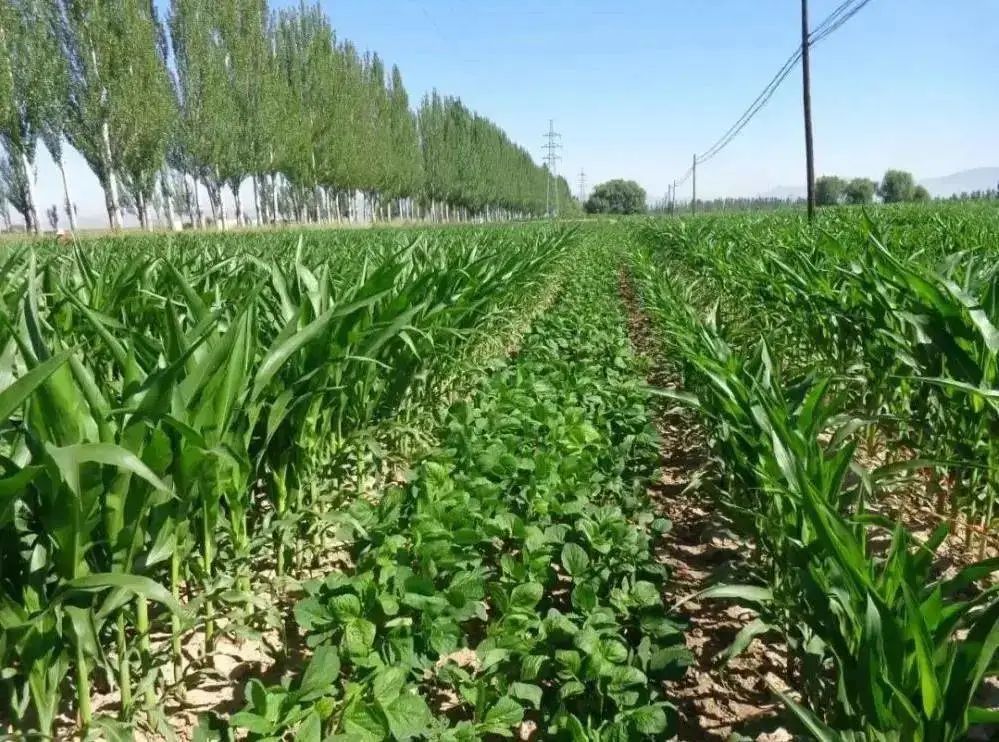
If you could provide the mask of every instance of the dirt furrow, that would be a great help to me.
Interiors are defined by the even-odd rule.
[[[686,601],[678,611],[688,622],[686,642],[695,659],[687,674],[667,687],[667,697],[679,707],[681,740],[726,740],[734,733],[764,741],[791,740],[791,736],[780,725],[781,709],[768,685],[786,688],[782,678],[786,670],[784,647],[756,638],[742,655],[722,667],[717,659],[754,614],[750,609],[725,601]],[[716,583],[734,581],[751,547],[733,537],[723,517],[697,485],[708,463],[706,441],[693,415],[664,404],[652,411],[661,442],[661,475],[650,489],[650,497],[660,513],[674,524],[660,546],[659,558],[671,571],[672,601],[676,603]],[[627,311],[630,339],[637,353],[648,361],[647,381],[657,388],[676,388],[680,381],[672,371],[627,272],[622,271],[619,284],[621,296]]]

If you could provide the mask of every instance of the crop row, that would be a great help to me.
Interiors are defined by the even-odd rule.
[[[355,242],[352,252],[324,247],[322,235],[289,244],[276,237],[236,240],[110,242],[67,253],[14,250],[0,254],[0,607],[0,714],[15,731],[52,733],[69,691],[81,726],[92,724],[91,689],[115,693],[123,719],[184,682],[183,645],[196,630],[209,653],[222,617],[231,629],[255,600],[259,584],[305,567],[323,548],[335,524],[329,516],[377,481],[387,447],[402,447],[420,435],[426,411],[460,383],[462,370],[499,350],[549,287],[574,239],[566,231],[531,230],[451,235],[372,236]],[[161,646],[152,638],[160,633],[170,638]]]
[[[830,378],[846,409],[864,423],[865,452],[894,463],[917,456],[925,462],[921,492],[910,486],[901,505],[904,510],[929,505],[953,523],[964,523],[969,548],[978,534],[978,558],[984,557],[999,490],[999,274],[996,270],[995,247],[999,238],[999,215],[993,210],[966,209],[928,215],[919,210],[879,211],[876,224],[849,211],[828,217],[823,230],[813,234],[791,219],[742,219],[695,222],[678,230],[669,223],[653,229],[652,240],[679,280],[690,281],[692,302],[704,312],[716,304],[720,327],[742,348],[765,337],[774,361],[792,383],[813,374]]]
[[[670,525],[652,517],[643,486],[656,464],[656,437],[646,413],[646,390],[626,336],[615,288],[614,256],[596,247],[578,257],[559,303],[537,321],[513,360],[499,365],[467,399],[453,404],[442,421],[438,449],[417,464],[406,482],[375,499],[359,498],[348,507],[350,528],[344,535],[349,567],[312,584],[294,612],[313,654],[305,671],[275,687],[253,680],[247,687],[248,706],[230,720],[256,740],[275,740],[292,731],[301,739],[403,740],[415,737],[445,740],[474,740],[534,730],[546,737],[619,740],[669,736],[674,728],[674,708],[659,695],[659,680],[682,673],[689,659],[680,624],[669,617],[661,599],[666,572],[653,558],[652,544]]]
[[[904,507],[888,518],[880,504],[887,487],[902,474],[928,469],[949,474],[950,497],[968,514],[990,520],[996,485],[997,353],[996,274],[971,250],[938,263],[933,255],[904,255],[905,244],[888,249],[873,224],[857,225],[842,218],[819,237],[779,221],[737,221],[654,227],[633,262],[645,308],[654,318],[684,386],[666,393],[697,410],[706,428],[718,478],[716,495],[735,528],[755,545],[752,585],[714,585],[702,597],[736,598],[757,608],[758,617],[743,628],[727,654],[737,655],[756,637],[777,633],[789,647],[789,679],[798,694],[782,696],[813,738],[827,740],[961,740],[975,722],[995,721],[995,712],[978,706],[980,684],[994,672],[999,635],[999,598],[989,579],[999,567],[998,559],[964,560],[944,571],[941,550],[952,524],[945,520],[923,537],[909,531]],[[868,449],[872,440],[897,449],[886,465],[871,464]],[[888,225],[887,234],[936,233],[937,223]],[[867,242],[851,240],[851,234],[866,234]]]

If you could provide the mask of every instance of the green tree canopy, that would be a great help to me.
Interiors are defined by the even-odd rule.
[[[615,179],[596,186],[584,206],[587,213],[633,214],[644,213],[646,209],[646,192],[639,184],[631,180]]]
[[[914,196],[915,188],[914,178],[911,173],[899,170],[888,170],[885,174],[878,189],[878,194],[885,203],[896,203],[912,201]]]
[[[64,104],[66,65],[58,44],[58,16],[55,5],[47,0],[3,0],[0,16],[0,55],[5,59],[0,68],[6,79],[0,86],[0,140],[8,151],[10,167],[21,172],[11,174],[13,182],[7,185],[22,190],[16,197],[15,207],[24,215],[27,230],[38,232],[40,221],[34,191],[34,161],[38,140],[46,129],[46,122],[57,114]]]
[[[835,205],[840,203],[843,199],[846,183],[841,177],[826,175],[818,178],[815,183],[815,195],[817,205],[822,206]]]
[[[159,20],[155,0],[0,0],[0,145],[5,150],[6,184],[10,202],[28,210],[28,222],[38,225],[31,191],[35,145],[41,136],[61,171],[68,210],[71,202],[62,161],[63,136],[82,154],[103,187],[111,227],[119,227],[124,202],[145,222],[149,206],[162,207],[172,225],[175,204],[201,225],[200,187],[206,188],[217,223],[225,224],[224,191],[232,191],[237,217],[241,216],[240,187],[251,179],[258,220],[299,219],[317,221],[340,217],[344,204],[352,217],[360,213],[412,216],[421,206],[431,206],[436,214],[491,218],[493,213],[542,215],[553,195],[563,213],[578,207],[564,178],[553,176],[494,123],[453,99],[432,92],[414,112],[399,69],[337,37],[320,4],[300,2],[273,12],[266,0],[170,0],[166,26]]]
[[[844,191],[845,202],[849,204],[859,205],[872,203],[878,186],[876,182],[867,178],[860,177],[851,179],[845,186]]]

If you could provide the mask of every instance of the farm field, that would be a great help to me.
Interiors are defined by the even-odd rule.
[[[0,730],[19,738],[258,740],[699,739],[955,740],[995,734],[999,547],[993,528],[999,484],[999,211],[985,204],[827,210],[813,228],[797,212],[473,227],[128,236],[61,244],[0,244]]]

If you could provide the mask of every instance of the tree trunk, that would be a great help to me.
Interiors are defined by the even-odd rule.
[[[102,157],[106,170],[106,198],[111,229],[116,231],[122,229],[122,218],[117,180],[113,167],[113,161],[110,142],[109,127],[107,121],[103,121],[101,128]]]
[[[120,229],[120,222],[118,221],[117,210],[114,198],[112,196],[110,184],[105,181],[101,184],[104,191],[105,201],[105,205],[108,216],[110,226],[112,230],[116,230]]]
[[[160,174],[161,190],[164,203],[164,210],[168,228],[171,232],[180,231],[181,227],[176,220],[173,205],[173,194],[169,179],[169,170],[166,166],[161,169]]]
[[[260,203],[258,191],[258,177],[255,173],[252,177],[254,211],[254,224],[258,227],[262,225],[262,220],[260,210]]]
[[[64,192],[65,210],[69,221],[70,231],[75,233],[77,229],[76,216],[73,209],[73,205],[70,196],[67,177],[61,155],[56,162],[58,168],[60,172]]]
[[[39,221],[37,209],[37,202],[34,185],[31,163],[28,158],[27,153],[22,150],[20,154],[20,164],[22,171],[24,187],[25,213],[26,230],[33,233],[38,234],[39,230]]]
[[[278,206],[277,183],[277,174],[273,172],[270,174],[271,188],[271,217],[270,221],[272,225],[276,225],[278,220]]]
[[[196,227],[201,230],[204,226],[204,222],[203,215],[200,204],[199,185],[197,177],[192,176],[193,186],[194,208],[194,219],[196,223]]]
[[[243,226],[243,214],[240,194],[238,185],[232,188],[233,192],[235,208],[235,218],[237,226]]]
[[[144,195],[139,191],[136,195],[136,212],[140,227],[144,231],[148,231],[147,216]]]
[[[192,229],[196,226],[193,202],[191,188],[186,173],[181,170],[182,181],[184,189],[184,205],[186,209],[186,213],[190,221]],[[182,227],[183,225],[183,218],[182,220]]]
[[[218,229],[218,208],[217,199],[210,183],[206,179],[205,184],[206,191],[209,199],[209,206],[211,210],[211,220],[214,226]]]
[[[215,177],[215,181],[213,185],[215,205],[217,206],[217,227],[219,231],[226,231],[227,227],[226,220],[226,214],[223,195],[223,186],[220,175],[216,167]]]
[[[227,227],[226,220],[226,213],[221,188],[219,186],[217,193],[217,227],[219,231],[226,231]]]

